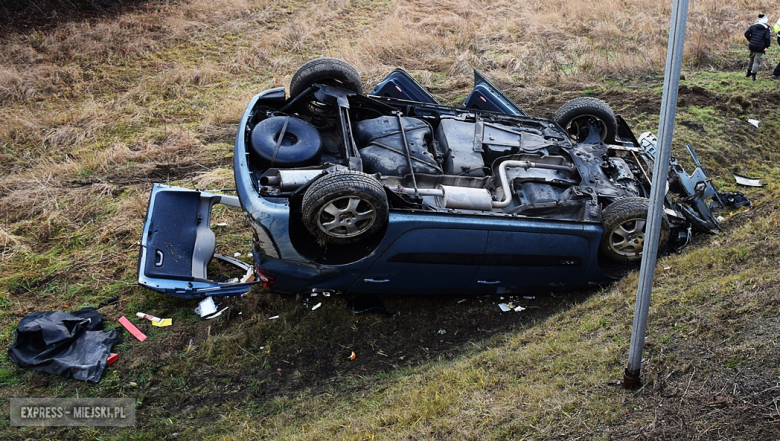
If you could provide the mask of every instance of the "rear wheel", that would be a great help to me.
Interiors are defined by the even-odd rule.
[[[600,245],[600,250],[605,257],[618,262],[630,262],[640,260],[645,246],[647,217],[649,208],[649,199],[638,197],[618,199],[603,210],[602,215],[604,227],[604,236]],[[658,246],[660,248],[665,247],[668,241],[670,228],[668,220],[664,214],[662,221]]]
[[[590,129],[591,125],[597,129],[601,141],[610,143],[615,141],[617,130],[617,120],[612,110],[608,104],[596,98],[590,97],[580,97],[569,101],[559,108],[554,117],[555,121],[567,131],[574,142],[583,142],[590,134]]]
[[[313,84],[318,83],[339,87],[350,90],[358,94],[363,94],[363,88],[359,73],[353,66],[342,60],[335,58],[324,57],[309,61],[299,68],[293,76],[290,86],[290,97],[296,97],[302,93]]]
[[[303,220],[306,227],[321,242],[340,244],[355,242],[371,236],[383,228],[387,221],[389,208],[386,194],[381,184],[371,176],[355,171],[338,171],[323,177],[313,183],[305,192],[302,203]]]

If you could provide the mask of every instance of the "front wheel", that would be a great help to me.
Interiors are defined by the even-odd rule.
[[[369,175],[355,171],[338,171],[321,178],[313,183],[305,192],[302,202],[303,219],[308,231],[322,242],[340,244],[355,242],[377,233],[387,222],[389,210],[387,196],[381,183]]]
[[[581,97],[570,100],[560,107],[554,117],[555,121],[566,130],[573,141],[578,143],[584,141],[589,137],[591,127],[595,127],[601,141],[609,143],[614,142],[617,132],[617,120],[612,110],[608,104],[596,98],[590,97]]]
[[[640,197],[620,199],[606,207],[602,213],[604,229],[604,236],[600,245],[600,249],[603,255],[611,260],[624,263],[640,260],[645,246],[647,217],[649,209],[649,200]],[[669,236],[670,227],[667,218],[663,214],[658,248],[666,246]]]

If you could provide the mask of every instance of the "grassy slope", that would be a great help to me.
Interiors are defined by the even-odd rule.
[[[571,97],[590,92],[610,102],[637,130],[655,130],[669,7],[639,0],[628,3],[609,21],[573,2],[521,8],[505,2],[453,2],[432,12],[425,2],[192,2],[124,16],[107,23],[84,26],[73,24],[49,33],[4,40],[0,76],[1,209],[0,340],[9,347],[17,321],[31,311],[76,308],[119,294],[121,309],[104,311],[110,320],[140,310],[167,312],[179,327],[175,330],[149,330],[154,346],[125,343],[121,348],[124,364],[109,371],[99,385],[78,384],[21,370],[5,359],[0,364],[3,398],[26,396],[130,396],[139,399],[139,428],[132,431],[85,429],[52,432],[8,427],[7,416],[0,421],[5,436],[156,438],[176,432],[189,438],[390,439],[476,439],[600,437],[776,438],[777,354],[778,175],[776,83],[743,81],[738,71],[744,56],[733,33],[759,4],[744,10],[702,1],[693,6],[686,49],[685,86],[697,93],[682,93],[674,149],[692,143],[721,188],[734,191],[728,172],[760,176],[770,185],[750,194],[759,206],[728,221],[725,235],[701,239],[684,253],[664,258],[656,280],[644,369],[647,387],[635,394],[609,384],[622,377],[630,331],[636,275],[515,331],[475,340],[451,360],[425,362],[383,374],[333,376],[323,385],[259,399],[239,393],[242,364],[271,363],[282,354],[279,346],[298,344],[324,323],[305,324],[302,310],[285,299],[255,294],[241,305],[254,318],[238,323],[203,325],[192,316],[189,304],[134,287],[136,248],[150,182],[166,181],[202,188],[231,188],[231,145],[235,124],[249,96],[264,88],[285,84],[296,67],[313,56],[328,55],[349,59],[371,84],[398,65],[403,65],[435,92],[454,102],[468,92],[471,66],[484,70],[532,113],[545,115]],[[269,325],[260,318],[280,309],[289,314],[279,325]],[[222,393],[220,401],[201,400],[182,408],[176,403],[192,395],[207,397]],[[232,247],[246,250],[245,235],[228,236]],[[364,320],[331,310],[331,319],[349,322]],[[240,215],[220,212],[217,219],[240,224]],[[763,121],[758,131],[745,123],[748,117]],[[569,27],[577,16],[578,33],[558,32]]]

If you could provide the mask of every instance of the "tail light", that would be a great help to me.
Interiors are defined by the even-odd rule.
[[[270,290],[273,285],[275,281],[275,277],[265,272],[257,265],[255,265],[256,271],[263,287]]]

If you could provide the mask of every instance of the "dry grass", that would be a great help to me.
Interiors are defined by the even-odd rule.
[[[470,90],[472,69],[480,69],[516,99],[542,107],[562,90],[603,89],[607,84],[632,85],[644,78],[658,78],[664,67],[671,1],[621,0],[520,2],[504,0],[403,1],[335,0],[195,0],[178,2],[152,2],[149,7],[99,22],[72,22],[47,32],[5,36],[0,42],[0,286],[0,341],[8,347],[14,325],[27,312],[95,303],[118,293],[143,306],[156,301],[134,285],[136,249],[152,181],[207,189],[232,188],[232,145],[237,121],[250,97],[264,88],[287,85],[297,66],[316,56],[337,56],[354,64],[369,86],[398,66],[408,69],[428,88],[454,103]],[[635,279],[630,276],[622,284],[563,315],[515,336],[504,336],[474,348],[474,354],[450,364],[424,367],[400,378],[355,380],[356,392],[310,397],[268,399],[269,412],[230,402],[219,409],[226,439],[276,435],[293,439],[426,439],[430,438],[473,439],[604,437],[629,411],[647,432],[671,438],[660,420],[670,414],[626,407],[627,396],[598,382],[621,375]],[[753,240],[776,246],[777,218],[753,221],[719,244],[718,253],[708,247],[668,261],[675,270],[660,277],[663,286],[651,315],[660,317],[651,327],[673,329],[652,337],[649,393],[670,390],[686,399],[699,398],[707,410],[706,391],[696,387],[707,365],[671,352],[665,338],[685,348],[686,335],[718,334],[725,327],[717,320],[736,320],[733,315],[776,311],[775,265],[754,257],[762,250],[745,246]],[[702,72],[738,71],[747,58],[743,32],[760,10],[771,14],[776,5],[766,0],[730,2],[704,0],[690,3],[683,69]],[[738,128],[750,114],[750,93],[771,93],[769,89],[734,92],[716,127],[730,127],[730,134],[681,128],[682,137],[708,143],[702,150],[723,159],[707,166],[725,175],[732,163],[744,160],[768,177],[769,185],[758,194],[764,201],[779,195],[774,126],[757,133]],[[729,343],[720,333],[706,350],[737,362],[756,358],[753,342],[743,335]],[[242,337],[209,334],[203,347],[217,354]],[[158,376],[149,357],[130,370]],[[218,436],[211,424],[199,423],[193,435]],[[735,88],[726,77],[706,80],[714,87]],[[734,146],[747,138],[759,146],[747,153]],[[735,379],[722,374],[713,380],[719,389]],[[693,121],[706,116],[681,109],[680,114]],[[714,292],[732,294],[698,306]],[[642,434],[620,425],[624,436],[642,438]],[[238,222],[241,215],[218,213],[216,217]],[[663,316],[664,307],[677,312],[681,317]],[[687,285],[681,281],[712,277],[719,276]],[[104,387],[124,388],[120,379]],[[201,410],[211,423],[216,414]],[[685,433],[707,433],[704,426]],[[27,383],[11,392],[24,394]]]

